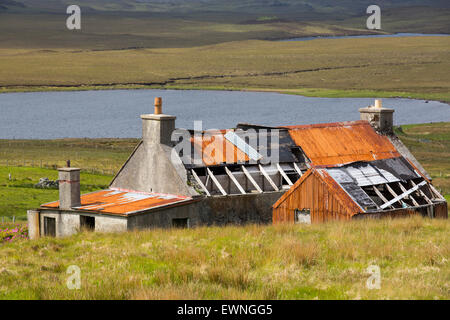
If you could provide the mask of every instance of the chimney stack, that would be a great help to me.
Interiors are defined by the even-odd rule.
[[[389,134],[393,132],[393,117],[394,109],[384,108],[382,107],[382,103],[381,99],[376,99],[374,106],[371,106],[364,108],[359,109],[360,115],[360,119],[368,121],[371,125],[377,132]]]
[[[60,209],[67,210],[81,205],[80,188],[80,168],[58,168],[59,176],[59,189]]]
[[[144,144],[163,144],[171,146],[172,144],[171,137],[172,133],[175,129],[175,121],[177,117],[163,114],[162,109],[162,98],[159,97],[155,98],[155,103],[154,114],[150,114],[140,115],[143,122],[143,138]]]

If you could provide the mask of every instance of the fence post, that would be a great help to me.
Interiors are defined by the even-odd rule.
[[[15,223],[15,216],[13,216],[13,218],[12,222]]]

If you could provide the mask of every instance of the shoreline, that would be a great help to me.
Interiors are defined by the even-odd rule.
[[[200,86],[184,85],[180,85],[136,84],[102,84],[100,85],[60,85],[44,86],[40,85],[22,86],[0,86],[0,94],[15,93],[57,92],[74,92],[108,90],[193,90],[216,91],[231,91],[273,93],[297,95],[308,97],[325,98],[387,98],[408,99],[429,101],[433,101],[448,104],[450,105],[450,93],[426,93],[395,91],[382,91],[370,89],[358,89],[354,90],[319,88],[300,88],[296,89],[288,88],[263,88],[241,87]]]

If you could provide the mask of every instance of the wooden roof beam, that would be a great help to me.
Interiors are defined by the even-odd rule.
[[[417,190],[419,190],[421,193],[420,188],[428,183],[425,181],[423,181],[417,185],[414,184],[415,186],[407,191],[398,196],[386,203],[379,207],[382,209],[383,209],[404,198],[413,192]],[[428,197],[427,199],[429,200]]]
[[[302,172],[298,166],[297,163],[294,162],[293,164],[295,169],[299,175],[301,178],[303,174],[302,173]]]
[[[222,194],[222,195],[226,196],[227,194],[226,192],[217,179],[209,168],[207,168],[208,175],[209,175]]]
[[[413,186],[424,198],[428,204],[433,204],[433,203],[422,190],[421,191],[419,186],[421,186],[427,184],[427,182],[426,181],[422,181],[419,185],[415,184],[413,180],[410,180]]]
[[[292,182],[282,168],[279,164],[280,163],[277,163],[277,167],[280,173],[287,182],[289,186],[292,186],[293,184]]]
[[[237,180],[233,175],[231,171],[226,167],[225,166],[225,170],[227,174],[234,183],[239,190],[242,194],[246,194],[245,190],[242,187]]]
[[[375,192],[378,196],[384,203],[380,208],[383,209],[383,207],[381,207],[389,201],[382,195],[382,194],[374,184],[372,187]],[[394,206],[390,205],[391,208],[394,208],[392,207]]]
[[[273,181],[265,170],[260,164],[259,167],[259,168],[261,172],[271,185],[275,191],[279,191],[279,189],[275,183]]]
[[[259,193],[261,193],[263,192],[259,185],[257,183],[253,178],[247,169],[242,164],[241,168],[244,173],[249,181],[250,181]]]
[[[419,206],[419,204],[414,198],[412,194],[410,194],[409,197],[410,197],[412,201],[415,206]],[[403,192],[407,192],[407,189],[403,186],[401,182],[397,182],[397,183]]]
[[[210,196],[210,194],[208,190],[201,180],[198,176],[196,172],[195,173],[194,169],[191,169],[191,171],[194,177],[197,182],[201,187],[203,190],[207,195],[208,196]]]

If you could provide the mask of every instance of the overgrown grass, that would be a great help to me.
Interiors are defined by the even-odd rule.
[[[0,298],[7,299],[449,299],[450,255],[448,238],[449,220],[432,220],[421,217],[401,220],[384,220],[358,221],[307,226],[291,225],[199,228],[180,230],[154,230],[117,234],[83,233],[65,239],[44,238],[34,241],[23,241],[0,245]],[[67,277],[66,270],[72,264],[81,268],[81,290],[68,290],[66,286]],[[365,284],[370,275],[366,272],[368,265],[379,265],[381,272],[381,290],[369,290]]]

